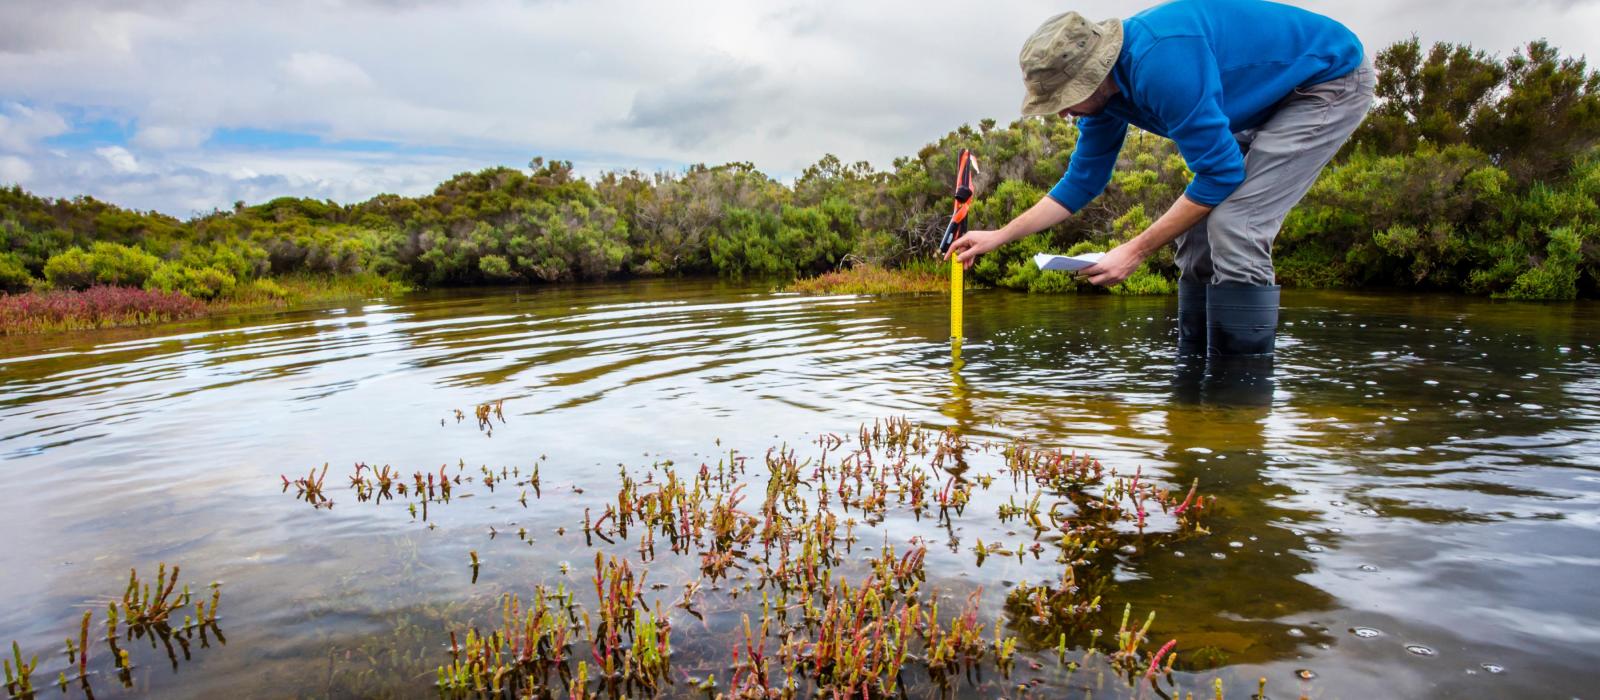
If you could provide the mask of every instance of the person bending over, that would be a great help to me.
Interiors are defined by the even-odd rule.
[[[1019,56],[1026,89],[1022,115],[1075,118],[1080,133],[1066,173],[1042,200],[998,230],[974,230],[952,243],[952,252],[968,267],[983,253],[1064,221],[1104,191],[1130,124],[1173,140],[1194,175],[1185,192],[1148,229],[1106,253],[1099,263],[1080,272],[1092,283],[1109,287],[1125,279],[1152,253],[1176,239],[1179,282],[1179,352],[1227,356],[1272,355],[1280,297],[1272,262],[1272,243],[1286,215],[1364,118],[1374,98],[1375,76],[1358,38],[1342,24],[1320,14],[1263,0],[1175,0],[1124,19],[1090,22],[1072,11],[1049,18],[1025,43]]]

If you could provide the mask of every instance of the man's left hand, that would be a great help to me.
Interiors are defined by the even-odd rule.
[[[1078,272],[1092,284],[1107,287],[1120,283],[1132,274],[1144,260],[1145,255],[1130,242],[1118,246],[1107,252],[1098,263]]]

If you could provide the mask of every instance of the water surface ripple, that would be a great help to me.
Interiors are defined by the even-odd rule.
[[[1211,536],[1127,562],[1114,598],[1160,612],[1159,633],[1214,652],[1241,678],[1267,675],[1286,697],[1308,687],[1321,697],[1563,697],[1591,691],[1600,650],[1600,607],[1592,589],[1600,565],[1600,304],[1506,304],[1450,297],[1287,292],[1278,360],[1271,378],[1229,382],[1173,364],[1173,300],[973,292],[962,358],[952,362],[942,297],[802,297],[705,282],[649,281],[516,292],[434,293],[313,310],[220,317],[165,327],[4,339],[0,357],[0,472],[10,497],[0,516],[7,543],[0,551],[0,641],[51,650],[85,605],[105,600],[130,569],[174,560],[199,577],[225,581],[227,645],[198,656],[180,672],[146,668],[135,687],[161,697],[264,694],[300,669],[326,666],[330,652],[388,645],[438,655],[438,634],[394,622],[461,597],[461,553],[513,518],[541,537],[540,559],[502,564],[536,582],[560,559],[591,557],[580,541],[553,533],[582,517],[582,489],[605,489],[621,464],[701,460],[732,447],[750,453],[895,414],[980,437],[1014,438],[1091,452],[1111,466],[1142,468],[1175,485],[1197,478],[1222,500]],[[343,503],[307,528],[306,506],[279,494],[280,475],[363,461],[414,471],[444,464],[531,465],[541,459],[550,495],[536,511],[513,515],[460,507],[438,514],[431,532]],[[480,432],[469,416],[475,403],[505,399],[506,423]],[[996,586],[1000,574],[961,573]]]

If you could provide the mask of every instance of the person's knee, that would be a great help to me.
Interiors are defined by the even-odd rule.
[[[1247,202],[1230,199],[1222,203],[1211,212],[1207,238],[1210,245],[1211,279],[1212,283],[1233,283],[1257,285],[1269,285],[1274,283],[1271,253],[1272,242],[1275,232],[1258,230],[1254,218],[1258,213]]]

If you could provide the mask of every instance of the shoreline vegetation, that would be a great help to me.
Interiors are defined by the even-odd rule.
[[[891,294],[948,294],[950,283],[948,263],[936,259],[896,268],[888,268],[872,263],[861,263],[809,277],[798,279],[784,287],[784,291],[808,294],[886,295]]]
[[[326,294],[348,286],[386,294],[413,287],[508,285],[651,276],[717,276],[794,282],[795,291],[929,292],[949,203],[948,181],[960,149],[969,148],[985,165],[970,216],[976,228],[998,227],[1039,200],[1067,168],[1078,133],[1065,119],[1023,119],[1003,127],[987,119],[957,129],[883,170],[825,155],[787,185],[744,163],[690,166],[680,172],[610,172],[591,179],[576,176],[571,162],[533,158],[527,170],[503,167],[456,175],[422,197],[383,194],[354,204],[288,197],[204,213],[185,221],[159,213],[128,210],[87,197],[43,198],[16,187],[0,188],[0,289],[7,304],[38,309],[36,294],[111,286],[181,294],[215,309],[235,303],[289,304],[324,297],[325,292],[294,293],[294,279],[324,279]],[[1425,47],[1413,37],[1377,53],[1378,103],[1364,124],[1284,223],[1274,249],[1280,283],[1303,288],[1403,288],[1535,301],[1600,297],[1600,72],[1538,40],[1504,58],[1450,43]],[[966,277],[976,285],[1037,292],[1095,292],[1068,274],[1041,273],[1030,263],[1033,253],[1106,250],[1142,231],[1185,189],[1191,174],[1169,140],[1133,130],[1125,141],[1114,176],[1101,197],[1065,223],[983,256]],[[1178,274],[1169,249],[1155,255],[1113,293],[1170,294]],[[76,322],[28,314],[0,319],[0,334],[77,327]],[[135,305],[104,318],[134,321],[156,318]],[[48,297],[52,304],[85,304],[67,297]]]
[[[184,320],[215,314],[270,308],[288,308],[322,303],[387,296],[411,290],[404,283],[370,274],[339,276],[288,275],[275,280],[261,279],[246,287],[239,288],[227,297],[202,301],[180,292],[124,286],[98,285],[82,290],[42,290],[0,295],[0,336],[128,327]]]

